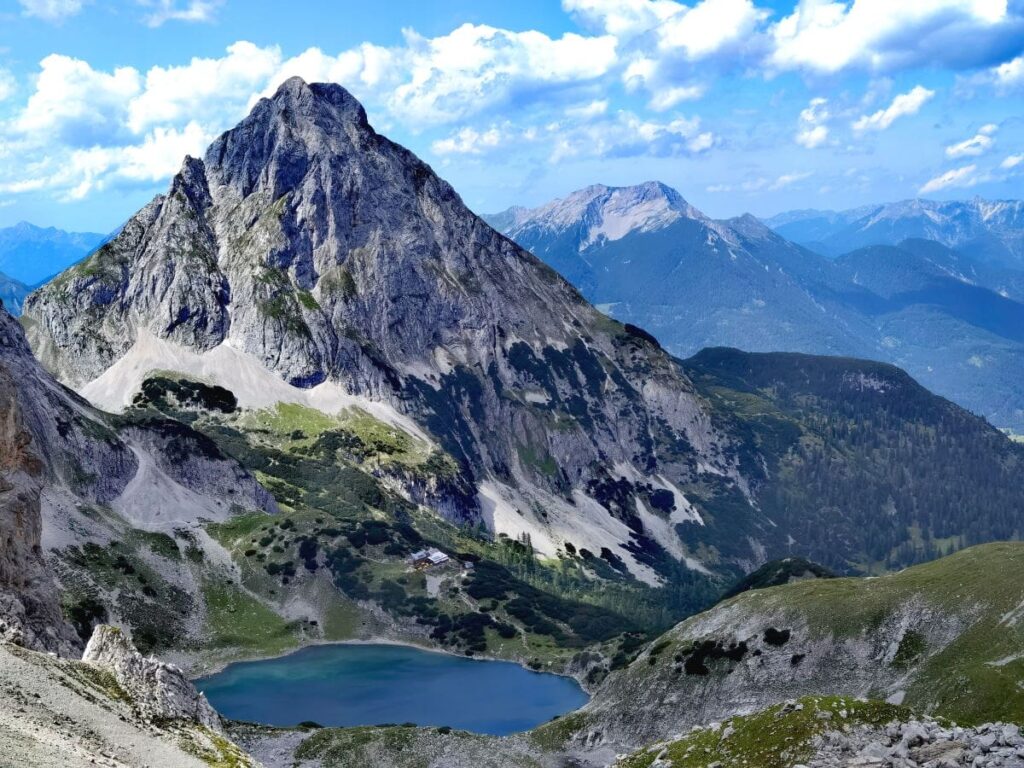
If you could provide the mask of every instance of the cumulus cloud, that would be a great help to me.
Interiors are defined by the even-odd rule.
[[[469,127],[458,130],[453,136],[433,142],[432,149],[434,153],[442,156],[456,154],[481,154],[488,150],[496,148],[502,143],[502,133],[498,128],[494,127],[481,132]]]
[[[246,106],[253,92],[260,90],[281,67],[281,54],[277,48],[261,48],[249,42],[241,41],[228,47],[226,56],[219,58],[193,58],[188,64],[171,67],[153,67],[146,73],[143,89],[128,102],[127,126],[135,133],[141,133],[152,126],[177,123],[186,118],[209,122],[226,113],[240,113]]]
[[[128,66],[108,71],[93,68],[87,61],[55,53],[42,60],[31,96],[0,130],[3,143],[22,142],[22,156],[56,160],[58,169],[27,161],[0,170],[7,180],[6,190],[55,189],[59,194],[82,196],[107,184],[141,182],[174,169],[164,159],[188,146],[194,153],[202,149],[197,138],[214,136],[237,122],[260,95],[270,95],[287,76],[342,83],[380,112],[404,123],[408,129],[467,120],[505,105],[546,104],[564,112],[566,104],[576,104],[594,81],[607,74],[616,62],[616,38],[606,35],[591,37],[570,33],[555,38],[536,31],[515,32],[467,23],[447,35],[428,39],[408,30],[405,34],[405,45],[387,48],[366,43],[332,55],[314,47],[286,60],[277,46],[261,47],[242,40],[230,46],[222,57],[198,58],[177,66],[156,66],[144,72]],[[200,20],[216,3],[148,3],[148,7],[165,18]],[[472,153],[493,139],[489,131],[476,131],[437,145],[442,153]]]
[[[769,13],[757,7],[752,0],[701,0],[690,6],[671,0],[563,0],[563,7],[594,28],[616,37],[619,41],[622,81],[629,91],[644,89],[651,95],[649,107],[657,111],[668,110],[684,101],[701,98],[707,92],[707,84],[696,84],[692,76],[694,67],[698,62],[711,73],[744,65],[757,48],[758,28],[768,17]]]
[[[189,0],[181,4],[176,0],[139,0],[140,4],[149,9],[144,20],[149,27],[158,27],[169,21],[198,22],[209,22],[213,20],[216,10],[223,4],[223,0]]]
[[[571,33],[555,39],[536,31],[513,32],[484,25],[464,24],[449,34],[434,38],[425,38],[411,31],[406,31],[406,48],[403,58],[408,75],[394,91],[390,101],[393,111],[402,113],[408,120],[434,124],[452,121],[539,91],[569,87],[592,81],[607,73],[616,62],[616,38],[612,36],[586,37]]]
[[[61,200],[79,200],[94,191],[122,184],[153,183],[167,178],[180,168],[183,158],[186,154],[199,155],[214,137],[193,121],[180,130],[172,128],[156,128],[145,136],[140,143],[126,146],[99,146],[77,149],[58,159],[50,158],[36,165],[28,178],[0,183],[0,192],[10,194],[48,189],[55,190]]]
[[[564,113],[570,117],[585,119],[592,118],[606,113],[610,102],[606,99],[594,100],[588,103],[567,108]]]
[[[802,146],[809,149],[818,147],[825,143],[829,136],[829,129],[826,123],[831,117],[827,99],[822,97],[812,98],[807,108],[801,111],[798,120],[798,131],[795,137],[795,141]]]
[[[1002,88],[1013,88],[1024,84],[1024,54],[991,69],[991,75],[996,85]]]
[[[610,114],[596,110],[584,121],[554,121],[542,126],[519,128],[507,123],[478,130],[470,127],[461,128],[444,138],[433,142],[431,150],[439,156],[478,156],[499,150],[506,152],[528,149],[544,152],[551,163],[574,158],[617,158],[641,156],[663,157],[700,155],[715,146],[717,139],[713,132],[702,130],[700,118],[679,118],[668,121],[646,120],[629,111],[622,111]]]
[[[30,97],[26,106],[14,121],[14,130],[22,134],[32,134],[45,139],[62,142],[72,146],[114,143],[123,138],[123,124],[129,101],[141,91],[141,77],[134,68],[126,67],[119,68],[110,73],[95,70],[85,61],[54,53],[42,60],[34,92]]]
[[[16,80],[13,74],[6,69],[0,68],[0,103],[13,95],[17,87]]]
[[[23,9],[24,15],[35,17],[48,21],[59,21],[76,14],[80,11],[83,5],[83,0],[17,0]]]
[[[668,110],[683,102],[699,99],[704,95],[706,88],[701,85],[686,85],[669,87],[654,93],[649,103],[650,108],[659,112]]]
[[[768,64],[777,69],[803,69],[832,74],[853,65],[873,70],[887,70],[922,63],[948,63],[954,66],[981,65],[1005,37],[1016,33],[1009,20],[1006,0],[916,0],[905,2],[886,0],[855,0],[848,2],[825,0],[806,0],[797,4],[795,10],[770,27],[773,47]]]
[[[1024,154],[1020,154],[1016,155],[1011,155],[1006,157],[1000,164],[1000,168],[1004,170],[1011,170],[1021,165],[1024,161]]]
[[[945,153],[948,158],[956,158],[968,156],[978,156],[989,150],[994,144],[993,136],[999,128],[994,124],[988,124],[979,129],[975,136],[960,142],[946,147]]]
[[[677,14],[685,7],[673,0],[563,0],[562,6],[592,28],[600,30],[617,37],[628,38],[644,33],[664,21]]]
[[[711,149],[718,142],[713,132],[701,130],[700,118],[679,118],[665,122],[644,119],[631,112],[622,111],[587,124],[573,126],[554,123],[544,128],[554,144],[550,157],[551,162],[580,157],[622,158],[646,155],[659,157],[699,155]]]
[[[920,187],[919,194],[928,194],[952,187],[971,187],[983,180],[977,173],[977,167],[974,163],[966,166],[948,171],[928,181]]]
[[[689,60],[699,59],[713,54],[745,38],[752,33],[759,23],[768,17],[768,12],[757,8],[750,0],[703,0],[690,9],[684,9],[665,20],[658,28],[658,47],[663,50],[681,50]]]
[[[859,132],[870,130],[880,131],[889,128],[895,120],[901,117],[915,114],[934,96],[935,92],[919,85],[908,92],[896,96],[888,107],[881,109],[870,115],[863,116],[853,124],[853,129]]]

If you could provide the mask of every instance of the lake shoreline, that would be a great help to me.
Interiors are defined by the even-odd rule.
[[[405,723],[425,727],[448,727],[485,736],[504,737],[532,729],[585,707],[592,697],[571,675],[534,670],[510,660],[467,656],[390,639],[362,638],[339,641],[311,643],[283,654],[225,664],[220,670],[193,679],[212,705],[226,718],[270,728],[295,729],[299,722],[314,721],[335,728],[375,726],[385,723]],[[421,693],[410,698],[408,691],[415,687]],[[465,663],[480,662],[477,668]],[[320,650],[325,653],[303,653]]]
[[[406,647],[453,657],[479,661],[505,662],[519,666],[527,671],[573,679],[590,698],[595,694],[593,687],[584,680],[582,674],[544,669],[533,669],[524,660],[476,653],[472,656],[439,647],[391,637],[374,635],[366,638],[322,639],[313,639],[277,653],[265,654],[247,654],[211,661],[189,654],[182,654],[183,659],[165,659],[183,668],[191,681],[196,681],[219,673],[232,664],[273,660],[283,658],[306,648],[335,645],[386,645]]]

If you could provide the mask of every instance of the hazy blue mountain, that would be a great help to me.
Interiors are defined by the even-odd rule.
[[[832,257],[868,245],[895,245],[907,239],[928,239],[966,252],[976,259],[1015,268],[1024,268],[1024,202],[1018,200],[992,201],[976,198],[969,201],[951,201],[941,202],[917,199],[859,208],[841,212],[809,210],[787,212],[766,220],[766,224],[781,235]]]
[[[36,285],[60,272],[80,260],[98,246],[108,236],[103,234],[67,232],[53,227],[38,227],[25,221],[11,227],[0,229],[0,272],[28,285]]]
[[[12,315],[16,316],[20,315],[23,301],[25,297],[31,291],[30,287],[19,281],[11,278],[3,274],[0,274],[0,300],[2,300],[4,306]]]
[[[775,231],[750,215],[722,221],[711,220],[663,184],[649,183],[630,188],[591,187],[535,209],[514,208],[487,220],[568,277],[591,300],[621,320],[645,327],[672,353],[687,356],[706,346],[731,346],[752,351],[786,351],[849,355],[887,361],[904,367],[927,386],[1003,426],[1024,428],[1024,272],[990,259],[991,249],[979,258],[968,247],[957,249],[920,237],[855,249],[831,260],[779,234],[794,231],[811,243],[834,232],[855,230],[858,222],[874,221],[873,230],[894,237],[915,228],[895,215],[898,206],[840,213],[816,211],[793,212],[773,220]],[[988,222],[1002,221],[1003,242],[1012,244],[1013,203],[990,204],[974,201],[961,212],[961,238],[976,248],[978,211],[988,211]],[[915,201],[900,208],[904,213],[931,210],[929,202]],[[941,222],[954,219],[953,209],[943,204]],[[918,221],[917,233],[940,234]],[[954,240],[952,223],[944,236]]]

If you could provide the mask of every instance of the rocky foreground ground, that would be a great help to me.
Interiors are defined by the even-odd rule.
[[[757,713],[694,729],[689,733],[618,759],[615,768],[738,768],[742,766],[768,768],[1012,768],[1024,766],[1024,740],[1017,725],[997,723],[965,728],[948,721],[915,717],[904,708],[884,703],[836,697],[809,697],[798,701],[792,700]]]

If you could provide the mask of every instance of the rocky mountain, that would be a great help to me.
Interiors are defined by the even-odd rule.
[[[860,342],[861,330],[830,319],[835,315],[807,286],[821,278],[821,258],[781,238],[751,217],[715,222],[684,201],[679,193],[655,181],[633,187],[611,188],[597,185],[532,210],[520,209],[511,219],[508,213],[486,217],[503,232],[566,276],[587,298],[616,317],[646,328],[674,354],[690,354],[709,344],[752,349],[814,350],[825,353],[853,350],[866,355],[870,348]]]
[[[548,267],[497,233],[466,209],[454,191],[418,159],[372,130],[360,105],[342,88],[290,81],[212,145],[203,160],[188,159],[167,196],[155,199],[93,256],[32,295],[27,303],[27,329],[38,355],[61,379],[104,406],[125,406],[137,389],[146,370],[179,369],[180,350],[205,371],[222,376],[227,366],[250,366],[324,398],[381,403],[403,424],[413,420],[458,462],[478,494],[452,513],[514,536],[529,532],[534,548],[553,556],[569,533],[592,551],[617,550],[633,573],[652,581],[656,576],[624,547],[631,535],[628,526],[604,510],[595,496],[620,478],[643,494],[665,493],[683,521],[690,506],[677,487],[698,477],[693,457],[742,482],[699,398],[671,358],[646,338],[604,318]],[[693,446],[685,454],[658,453],[657,444]]]
[[[859,249],[832,261],[780,236],[801,223],[817,227],[823,218],[834,224],[867,214],[862,210],[813,218],[818,212],[795,212],[779,219],[776,233],[749,216],[715,222],[681,201],[679,194],[661,185],[651,183],[630,188],[591,188],[533,210],[520,209],[490,218],[496,226],[570,277],[586,297],[621,320],[645,327],[672,353],[687,356],[706,346],[731,346],[752,351],[782,350],[881,359],[903,367],[929,387],[1004,427],[1024,429],[1024,395],[1018,383],[1022,349],[1015,329],[1022,304],[1024,272],[980,258],[974,251],[953,250],[933,240],[909,239],[890,246]],[[598,234],[605,216],[612,222],[633,222],[623,207],[635,209],[637,226],[613,225],[614,239]],[[644,220],[645,196],[660,199],[660,208],[673,214]],[[992,204],[988,220],[1012,220],[1011,209]],[[921,237],[935,232],[907,228],[899,233]]]
[[[25,298],[31,290],[28,286],[3,274],[0,274],[0,300],[7,311],[16,316],[20,315],[22,304]]]
[[[0,272],[26,285],[37,285],[64,270],[84,257],[104,241],[107,234],[68,232],[52,227],[39,227],[26,222],[21,222],[13,226],[0,229]]]
[[[902,527],[868,545],[864,522],[890,514],[891,479],[873,462],[848,462],[849,478],[827,509],[782,471],[804,433],[844,429],[838,396],[857,392],[863,420],[893,418],[891,441],[926,424],[944,436],[911,458],[931,462],[939,485],[903,484],[893,500],[902,520],[936,532],[944,512],[977,521],[982,536],[1006,529],[979,500],[956,514],[941,494],[954,477],[978,500],[998,495],[1012,508],[1018,454],[999,434],[923,391],[899,372],[853,361],[824,364],[816,373],[826,385],[826,413],[803,412],[796,403],[772,404],[773,425],[742,409],[757,387],[729,379],[702,358],[682,367],[643,330],[602,316],[549,267],[487,226],[420,160],[372,130],[360,105],[343,88],[291,79],[210,147],[203,159],[188,158],[167,195],[156,198],[94,255],[31,295],[26,304],[25,327],[37,353],[58,377],[101,406],[125,409],[155,372],[176,372],[188,380],[226,388],[244,411],[295,402],[334,415],[353,406],[373,415],[410,442],[440,451],[427,485],[449,490],[426,501],[447,518],[528,544],[531,551],[552,558],[566,554],[580,573],[616,573],[649,585],[677,584],[677,595],[695,594],[713,573],[735,575],[772,557],[829,550],[829,563],[851,568],[893,558],[912,535]],[[620,233],[642,219],[636,237],[661,237],[673,227],[712,247],[717,260],[749,275],[764,273],[767,251],[799,274],[814,274],[821,261],[747,217],[727,225],[708,221],[662,187],[652,186],[625,198],[593,189],[566,210],[602,210],[600,232],[588,228],[580,240],[621,247]],[[282,472],[279,452],[272,459],[221,419],[202,427],[236,455],[250,454],[261,471]],[[954,454],[976,450],[990,458],[996,476],[962,472],[940,448],[952,423],[963,437]],[[321,493],[298,468],[278,478],[293,505],[297,487],[318,505]],[[641,201],[644,215],[613,226],[604,217]],[[414,502],[424,482],[408,475],[397,483]],[[443,462],[451,460],[458,487],[437,481]],[[835,536],[807,523],[844,520]],[[309,446],[283,439],[272,450],[305,451]],[[872,489],[852,504],[851,488]],[[799,292],[784,275],[779,290]],[[315,435],[343,426],[329,420]],[[779,519],[762,512],[769,500]],[[552,222],[570,214],[551,210]]]
[[[1024,202],[1017,200],[993,201],[976,198],[969,201],[933,201],[917,199],[859,208],[841,212],[809,210],[783,213],[766,220],[766,224],[784,237],[830,256],[836,256],[858,248],[875,245],[896,245],[907,239],[926,239],[960,250],[979,260],[1017,269],[1024,268]]]

